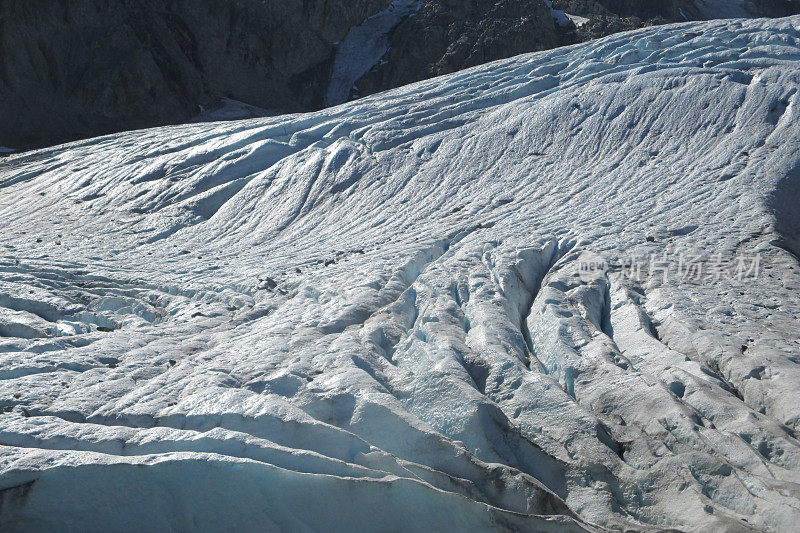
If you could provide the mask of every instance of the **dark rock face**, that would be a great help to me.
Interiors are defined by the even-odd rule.
[[[541,0],[509,0],[491,1],[469,0],[427,0],[415,15],[401,22],[392,33],[390,48],[381,64],[356,82],[357,94],[364,95],[522,53],[556,47],[561,43],[550,11]]]
[[[705,0],[553,0],[553,8],[589,19],[587,23],[572,29],[566,28],[564,34],[568,42],[581,42],[615,33],[652,25],[725,17],[780,17],[800,13],[800,3],[790,0],[748,0],[741,2],[731,0],[724,12],[719,10],[721,2]]]
[[[0,4],[0,146],[19,148],[44,145],[117,131],[185,121],[222,96],[264,108],[292,111],[310,108],[320,104],[320,94],[327,82],[326,67],[335,49],[334,43],[342,38],[353,25],[387,7],[390,0],[4,0]]]
[[[564,28],[562,33],[568,42],[575,43],[647,26],[685,21],[681,14],[681,10],[691,19],[703,18],[693,10],[693,0],[642,0],[638,1],[632,0],[554,0],[553,4],[554,8],[589,19],[585,24],[574,28]]]
[[[391,38],[391,47],[381,63],[357,81],[351,96],[362,96],[501,58],[580,42],[646,26],[711,18],[720,15],[713,10],[719,5],[705,0],[553,0],[552,8],[588,19],[586,23],[579,26],[570,25],[565,27],[556,24],[548,7],[540,0],[509,0],[491,1],[469,0],[425,0],[416,16],[407,19],[395,28]],[[731,12],[731,16],[786,16],[800,12],[800,2],[789,0],[748,0]]]
[[[322,108],[338,41],[342,41],[352,27],[390,6],[389,0],[4,0],[0,1],[0,146],[24,149],[126,130],[187,121],[226,98],[281,113]],[[350,97],[361,96],[513,55],[569,44],[647,25],[711,17],[712,0],[553,0],[553,8],[590,19],[579,27],[559,27],[543,0],[422,0],[419,10],[396,25],[389,35],[389,50],[378,65],[357,81]],[[800,12],[800,2],[787,0],[730,0],[744,16],[782,16]]]

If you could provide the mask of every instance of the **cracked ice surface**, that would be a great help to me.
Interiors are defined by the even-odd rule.
[[[800,166],[800,17],[779,20],[729,21],[668,26],[623,34],[582,45],[500,61],[312,114],[142,130],[8,157],[0,163],[0,402],[0,480],[3,528],[73,529],[490,529],[559,530],[649,528],[787,531],[800,519],[800,447],[796,438],[800,409],[798,213]],[[666,252],[734,261],[737,256],[761,254],[761,274],[755,279],[627,278],[617,267],[589,280],[577,274],[578,258],[589,251],[618,266],[627,258]]]

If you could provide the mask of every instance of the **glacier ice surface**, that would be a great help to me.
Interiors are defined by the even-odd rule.
[[[140,130],[6,157],[0,161],[0,527],[12,530],[258,529],[263,530],[505,529],[554,531],[652,529],[789,531],[800,521],[800,340],[798,213],[800,167],[800,17],[776,20],[733,20],[665,26],[621,34],[586,44],[507,59],[309,114]],[[638,279],[625,272],[637,257],[714,266],[759,257],[759,275],[682,277],[649,270]],[[587,253],[609,267],[590,277],[579,268]]]

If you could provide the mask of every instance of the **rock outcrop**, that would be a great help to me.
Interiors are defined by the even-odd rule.
[[[421,7],[415,16],[407,18],[397,26],[392,34],[390,49],[379,65],[355,83],[353,96],[368,94],[428,78],[449,73],[469,67],[527,52],[553,48],[562,43],[550,11],[541,0],[503,0],[496,2],[449,0],[427,0]]]
[[[552,0],[550,7],[540,0],[504,0],[497,2],[442,0],[426,0],[417,15],[402,22],[392,34],[391,46],[385,58],[368,73],[355,83],[351,96],[361,96],[513,55],[582,42],[619,32],[667,23],[730,17],[779,17],[800,13],[800,3],[789,0],[732,0],[725,2],[705,0]],[[558,19],[559,13],[577,16],[578,25],[565,15]]]
[[[800,3],[790,0],[731,0],[727,1],[699,0],[553,0],[553,8],[588,19],[585,23],[570,29],[565,29],[569,40],[579,42],[641,27],[668,23],[723,18],[782,17],[800,12]]]
[[[45,145],[112,132],[186,121],[224,97],[269,109],[296,111],[321,106],[320,95],[327,82],[326,68],[335,50],[335,43],[344,37],[350,27],[386,7],[391,0],[141,0],[115,1],[93,0],[10,0],[0,3],[0,146],[19,148]]]

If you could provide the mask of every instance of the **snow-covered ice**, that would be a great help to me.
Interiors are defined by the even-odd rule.
[[[199,529],[320,530],[451,529],[578,530],[585,529],[792,530],[800,518],[800,446],[796,437],[800,412],[800,192],[800,17],[779,20],[723,21],[650,28],[581,45],[504,60],[310,114],[169,127],[118,134],[7,157],[0,161],[0,484],[2,529],[125,530]],[[656,272],[660,259],[638,280],[625,272],[634,257],[663,258],[676,270],[689,257],[708,269],[700,279]],[[759,257],[759,275],[729,276],[711,267]],[[610,267],[587,276],[580,259],[588,254]]]
[[[325,105],[330,106],[340,104],[347,101],[356,81],[364,75],[381,60],[388,50],[390,33],[403,19],[414,14],[421,6],[421,0],[393,0],[388,8],[368,18],[361,24],[350,29],[344,40],[338,45],[332,67],[331,77],[325,96]]]

